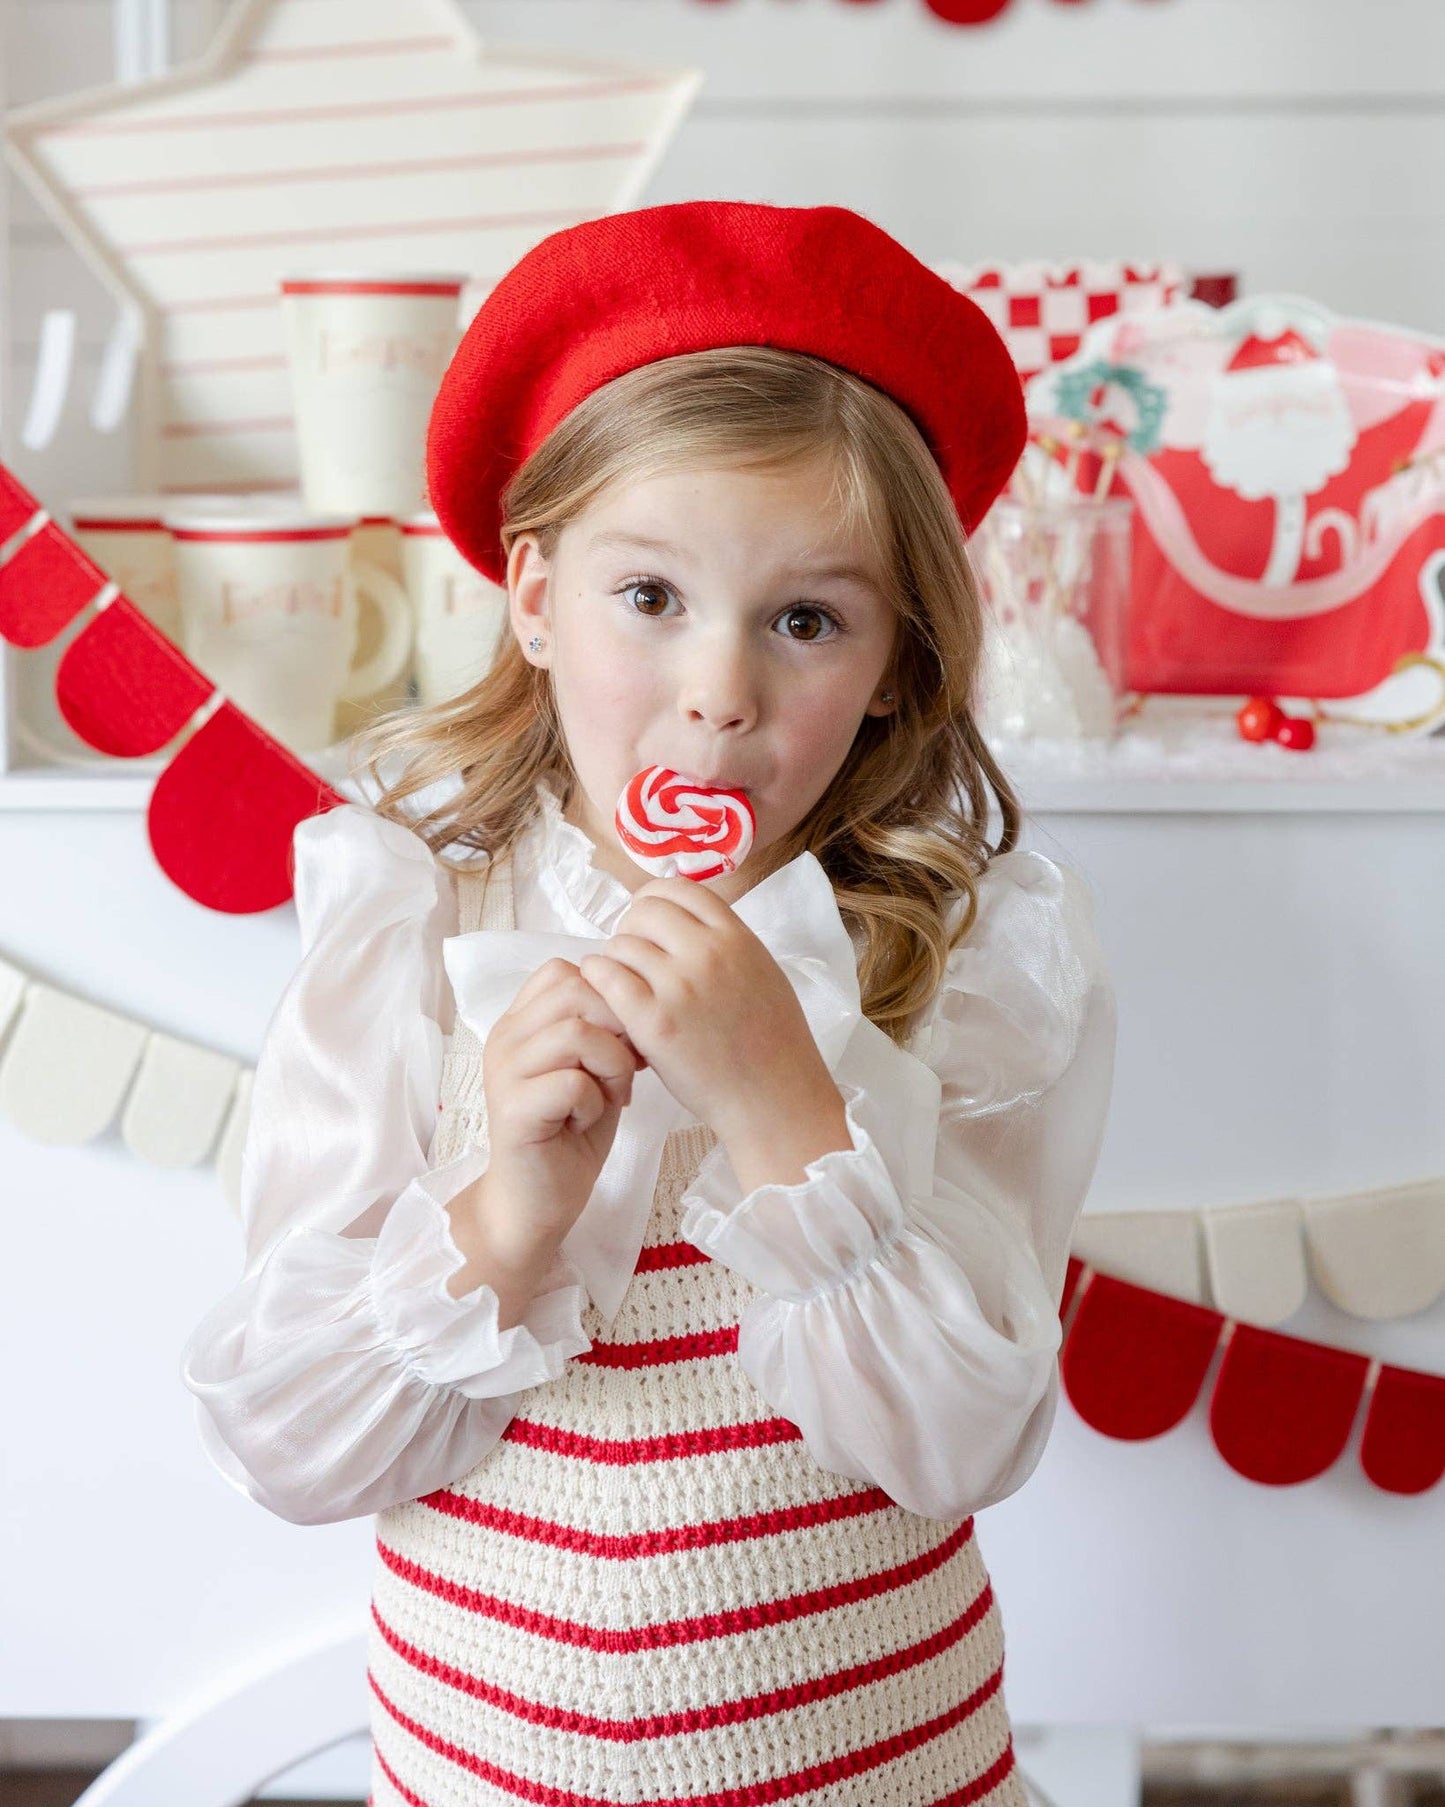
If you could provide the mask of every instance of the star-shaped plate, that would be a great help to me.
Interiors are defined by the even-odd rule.
[[[701,69],[622,66],[484,42],[449,0],[237,0],[209,51],[193,64],[145,82],[92,91],[15,111],[4,123],[6,153],[84,258],[140,323],[136,489],[144,491],[294,490],[300,477],[277,285],[283,273],[467,272],[460,319],[465,323],[500,276],[548,233],[634,205],[702,83]]]

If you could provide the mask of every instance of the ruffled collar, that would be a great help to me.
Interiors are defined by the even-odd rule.
[[[536,783],[537,812],[526,836],[530,869],[565,933],[612,935],[617,921],[631,901],[631,893],[619,878],[595,865],[596,844],[584,830],[564,818],[562,800],[546,777]]]

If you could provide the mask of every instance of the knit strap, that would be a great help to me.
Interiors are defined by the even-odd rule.
[[[446,1044],[441,1070],[438,1124],[428,1157],[434,1166],[453,1159],[470,1148],[486,1145],[486,1105],[482,1077],[482,1045],[468,1024],[454,1011],[454,1029]],[[511,858],[507,856],[455,874],[459,933],[470,933],[479,929],[511,929],[516,927]]]

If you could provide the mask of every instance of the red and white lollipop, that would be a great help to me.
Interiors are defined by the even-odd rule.
[[[753,810],[744,793],[694,784],[669,768],[655,766],[636,773],[618,798],[614,822],[623,847],[644,870],[661,877],[683,876],[699,882],[737,870],[750,850],[757,826]]]

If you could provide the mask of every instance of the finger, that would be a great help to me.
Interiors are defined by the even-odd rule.
[[[685,907],[682,901],[666,896],[657,895],[633,901],[618,920],[614,943],[619,934],[647,939],[669,953],[685,958],[697,955],[709,936],[716,933],[716,927]]]
[[[526,1115],[549,1136],[565,1130],[582,1132],[595,1124],[609,1106],[603,1091],[589,1073],[580,1068],[560,1068],[531,1079],[521,1102]]]
[[[604,1087],[610,1099],[623,1097],[629,1086],[636,1065],[632,1053],[617,1037],[575,1018],[545,1027],[516,1050],[513,1072],[520,1078],[531,1078],[548,1071],[572,1067],[585,1069]]]
[[[585,957],[586,969],[582,975],[608,1000],[614,995],[600,985],[592,964],[594,960],[602,962],[602,979],[618,982],[607,967],[626,969],[651,995],[665,988],[669,971],[674,963],[674,956],[655,942],[640,936],[616,934],[605,944],[605,951]],[[624,1013],[630,998],[640,995],[634,989],[623,991],[615,1008]]]
[[[633,892],[629,912],[641,899],[669,902],[704,924],[719,926],[735,915],[732,906],[702,885],[692,880],[678,877],[650,879]]]
[[[522,1033],[530,1033],[549,1022],[571,1016],[580,1017],[614,1033],[625,1035],[625,1026],[612,1008],[571,962],[556,962],[568,971],[554,973],[551,983],[538,990],[531,998],[522,1001],[520,993],[508,1013],[513,1019],[513,1028]],[[545,966],[531,977],[536,978],[545,970]]]

